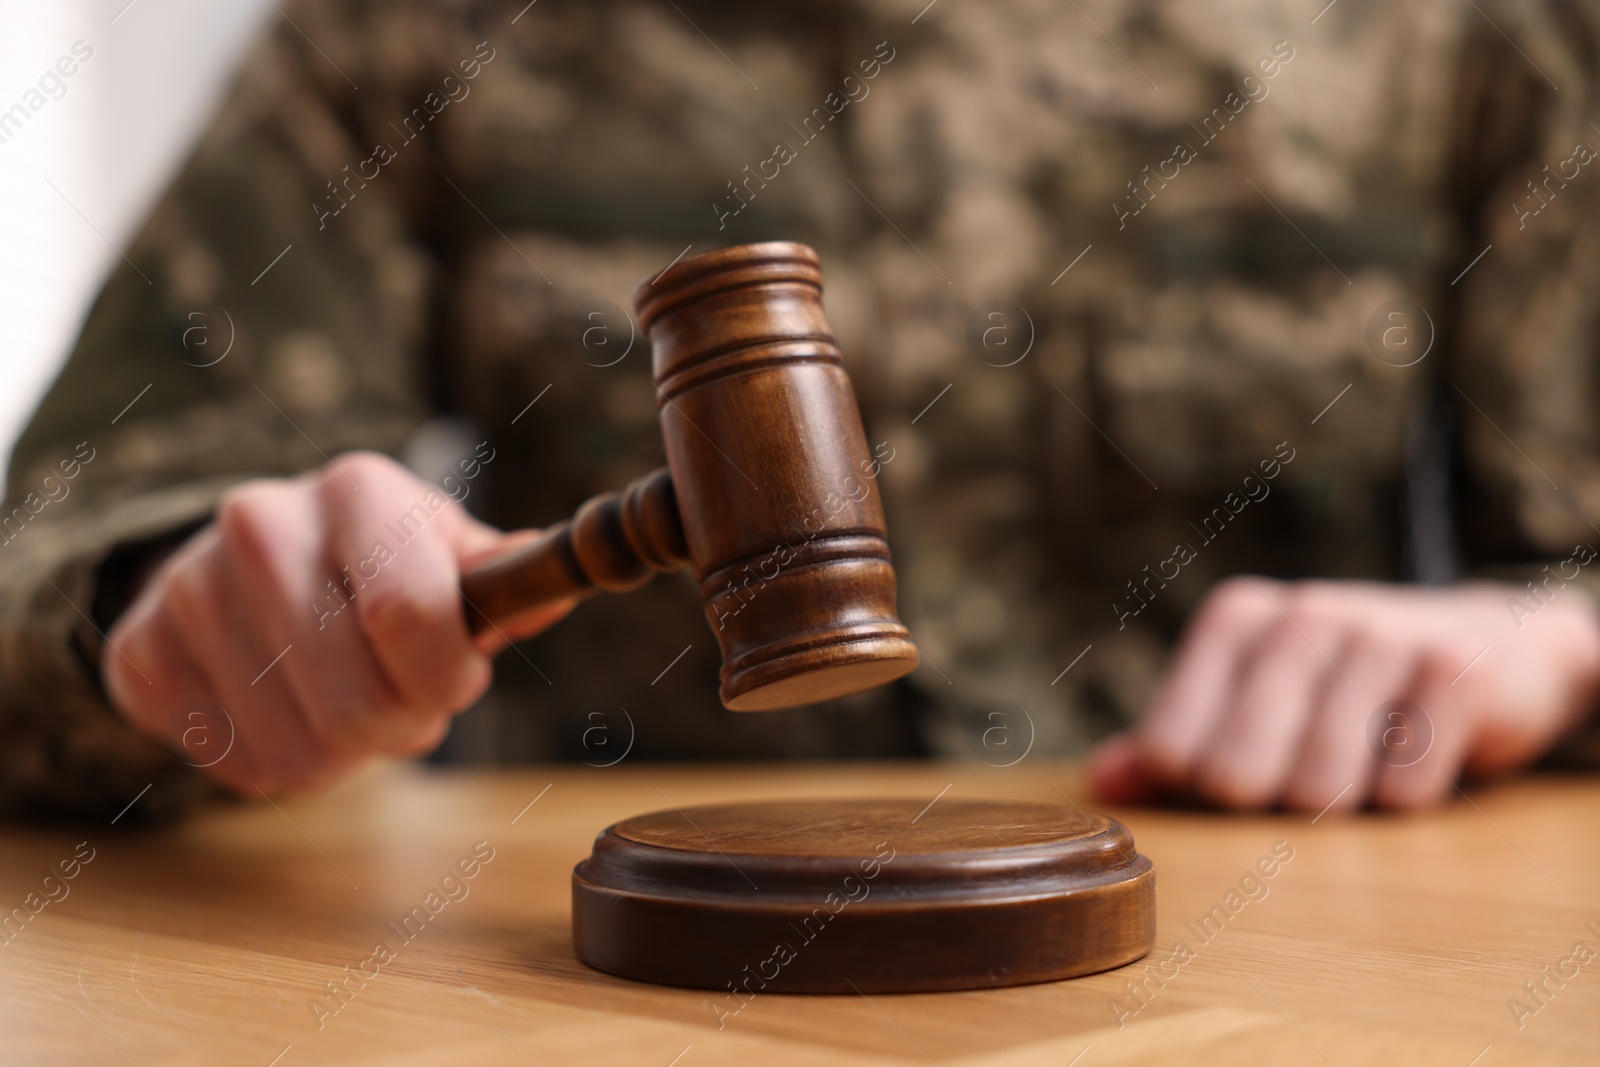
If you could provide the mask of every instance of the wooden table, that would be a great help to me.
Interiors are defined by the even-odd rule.
[[[600,828],[624,816],[673,804],[792,795],[985,796],[1053,801],[1081,795],[1074,768],[1028,763],[1001,771],[979,766],[847,764],[719,767],[637,766],[442,773],[382,766],[319,798],[229,808],[159,832],[125,832],[124,827],[0,830],[0,912],[55,896],[0,945],[0,1063],[337,1065],[562,1064],[699,1067],[703,1065],[936,1064],[1104,1067],[1115,1064],[1594,1064],[1600,1057],[1600,964],[1571,961],[1578,940],[1600,949],[1600,780],[1539,778],[1476,793],[1439,812],[1415,818],[1224,817],[1192,812],[1118,811],[1160,875],[1158,949],[1142,964],[1076,981],[992,991],[908,996],[756,997],[719,1027],[706,993],[638,985],[591,971],[575,960],[569,942],[569,872]],[[1261,879],[1257,864],[1276,847],[1292,857]],[[1529,1001],[1523,983],[1544,980],[1552,994]],[[77,877],[44,883],[63,860]],[[439,883],[464,857],[473,877],[460,876]],[[392,925],[419,908],[405,939]]]

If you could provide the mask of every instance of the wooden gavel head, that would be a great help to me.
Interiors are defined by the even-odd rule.
[[[718,250],[681,261],[635,291],[635,306],[653,349],[653,372],[669,469],[643,477],[621,493],[595,497],[534,544],[463,575],[463,591],[472,628],[502,625],[543,604],[599,589],[626,590],[687,561],[698,581],[707,618],[722,650],[721,699],[732,710],[766,710],[812,703],[861,691],[903,676],[916,666],[919,657],[895,611],[895,586],[876,474],[853,392],[821,303],[821,268],[815,252],[800,243],[772,242]]]

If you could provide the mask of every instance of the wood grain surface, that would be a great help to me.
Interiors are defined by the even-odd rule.
[[[791,796],[879,796],[1083,801],[1073,768],[1032,762],[1003,770],[968,765],[635,766],[441,774],[382,766],[318,798],[235,806],[159,832],[115,827],[0,829],[0,916],[23,907],[0,942],[0,1064],[491,1065],[983,1065],[1266,1064],[1345,1065],[1594,1064],[1600,1026],[1600,962],[1577,963],[1576,942],[1600,947],[1600,780],[1539,778],[1481,791],[1427,816],[1343,819],[1115,810],[1159,871],[1157,946],[1147,959],[1121,970],[1063,982],[975,992],[906,995],[756,996],[719,1022],[705,992],[640,985],[592,971],[574,958],[569,931],[570,875],[603,826],[667,806]]]

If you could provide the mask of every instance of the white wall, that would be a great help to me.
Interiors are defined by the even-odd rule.
[[[276,12],[267,0],[0,0],[0,114],[17,104],[38,106],[0,146],[0,449],[6,456],[71,348],[94,297],[165,185],[170,181],[220,99],[245,48]],[[65,83],[29,98],[28,91],[79,41],[94,52]]]

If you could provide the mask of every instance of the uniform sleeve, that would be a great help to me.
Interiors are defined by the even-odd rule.
[[[0,529],[0,810],[33,815],[110,818],[134,801],[125,821],[163,817],[214,791],[173,747],[137,735],[108,704],[97,672],[107,631],[130,596],[143,567],[207,521],[220,495],[241,479],[298,473],[354,447],[396,453],[430,407],[425,355],[433,283],[432,256],[413,235],[407,205],[427,203],[423,149],[379,180],[351,180],[352,168],[372,156],[349,78],[363,79],[362,30],[332,4],[312,18],[319,43],[341,59],[337,66],[284,24],[258,46],[212,125],[97,300],[73,354],[14,451]],[[374,85],[368,99],[382,106],[384,86]]]
[[[1464,273],[1439,284],[1455,324],[1438,387],[1459,427],[1458,513],[1465,563],[1474,574],[1523,587],[1507,600],[1507,626],[1512,634],[1554,598],[1600,596],[1600,332],[1600,76],[1592,59],[1600,33],[1600,15],[1592,5],[1501,4],[1486,8],[1491,17],[1472,20],[1461,64],[1457,137],[1451,189],[1462,224],[1454,268]],[[1575,746],[1600,757],[1592,738],[1579,737]]]

